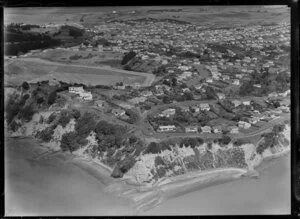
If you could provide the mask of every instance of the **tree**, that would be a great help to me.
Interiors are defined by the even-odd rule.
[[[24,81],[22,84],[22,88],[25,90],[29,90],[30,86],[28,83],[29,82]]]
[[[129,53],[125,54],[121,62],[122,65],[125,65],[126,64],[137,55],[136,54],[134,51],[130,51]]]
[[[63,151],[67,151],[68,150],[72,152],[78,149],[81,146],[77,143],[76,138],[77,140],[77,133],[75,132],[68,132],[70,133],[66,133],[62,135],[61,144],[60,146]]]
[[[56,91],[52,91],[49,96],[48,99],[48,104],[52,105],[53,104],[55,103],[57,96],[57,95]]]
[[[22,108],[19,113],[20,117],[26,120],[26,121],[30,121],[35,112],[34,106],[31,104],[29,105],[28,105]]]
[[[228,145],[231,141],[231,140],[230,136],[226,135],[223,135],[219,142],[224,145]]]
[[[87,137],[90,133],[92,131],[95,129],[96,123],[94,119],[92,114],[88,113],[86,113],[81,117],[79,118],[75,126],[75,129],[78,134],[79,135],[83,137]]]

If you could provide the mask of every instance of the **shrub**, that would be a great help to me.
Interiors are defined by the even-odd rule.
[[[21,108],[20,104],[16,101],[14,96],[12,96],[14,95],[10,96],[6,104],[6,109],[5,107],[6,115],[6,119],[8,124],[12,121],[14,117],[18,114]]]
[[[29,87],[28,81],[27,83],[26,81],[22,83],[22,88],[25,90],[29,90],[30,86]]]
[[[136,53],[132,51],[128,52],[130,53],[125,54],[121,62],[122,65],[125,65],[126,64],[132,59],[136,56]]]
[[[40,104],[44,102],[45,101],[43,97],[38,97],[37,99],[37,103]]]
[[[94,119],[92,114],[88,113],[86,113],[81,117],[79,118],[75,126],[75,129],[78,134],[79,135],[83,137],[87,137],[88,136],[90,132],[94,130],[96,126],[96,123]]]
[[[56,113],[54,111],[48,118],[47,124],[48,123],[49,124],[53,122],[54,121],[56,117]]]
[[[16,130],[17,132],[18,128],[22,125],[16,122],[17,121],[12,121],[10,124],[10,126],[11,130],[15,132]]]
[[[156,156],[155,159],[155,165],[157,166],[161,165],[165,165],[165,164],[163,160],[160,156]]]
[[[70,113],[66,111],[62,111],[59,118],[58,123],[59,124],[63,127],[67,127],[66,126],[70,121],[71,117]]]
[[[126,111],[126,115],[130,116],[129,117],[128,122],[131,124],[133,124],[137,122],[139,118],[138,114],[133,111],[134,110],[127,109]]]
[[[223,135],[221,139],[219,139],[219,143],[224,145],[228,145],[231,141],[231,140],[230,136],[227,135]]]
[[[54,129],[56,129],[52,126],[51,126],[49,127],[48,127],[37,134],[37,137],[44,141],[45,142],[49,142],[52,138],[53,133],[54,135]]]
[[[73,109],[71,113],[72,113],[72,116],[76,119],[80,118],[81,114],[79,110],[75,109]]]
[[[49,96],[48,99],[48,104],[51,105],[55,103],[57,96],[57,92],[56,91],[52,91]]]
[[[186,146],[185,147],[191,146],[193,148],[198,145],[198,141],[194,138],[183,138],[180,143],[180,147]]]
[[[27,121],[30,121],[35,112],[35,110],[32,104],[30,105],[28,105],[22,108],[19,113],[20,117],[21,118],[22,118]]]
[[[75,132],[70,132],[68,133],[63,134],[61,141],[61,145],[60,146],[63,151],[65,151],[70,150],[68,151],[72,152],[78,149],[81,146],[76,142],[78,134]]]

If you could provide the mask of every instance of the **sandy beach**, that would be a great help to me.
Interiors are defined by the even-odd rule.
[[[208,207],[202,202],[209,203],[214,199],[216,206],[221,205],[223,198],[229,196],[248,193],[245,197],[238,197],[246,202],[254,202],[256,197],[250,200],[244,199],[253,192],[244,188],[244,184],[256,184],[262,181],[261,186],[265,187],[269,186],[264,180],[269,171],[265,170],[262,174],[257,180],[246,177],[240,177],[248,171],[244,169],[232,168],[190,173],[186,175],[173,177],[159,182],[152,188],[142,187],[131,185],[122,179],[111,179],[109,170],[94,162],[85,160],[73,155],[59,152],[49,153],[34,140],[29,138],[17,139],[7,139],[5,155],[5,171],[6,215],[10,216],[19,215],[142,215],[157,215],[164,214],[169,215],[180,214],[184,215],[195,214],[227,214],[242,213],[244,208],[236,208],[229,213],[230,208]],[[258,168],[273,168],[281,161],[281,169],[285,167],[286,175],[271,175],[273,183],[287,181],[291,178],[287,176],[290,170],[282,160],[289,158],[289,154],[281,158],[266,161]],[[284,192],[288,190],[290,183],[282,185]],[[230,191],[231,193],[221,197],[216,192],[225,193]],[[289,207],[289,198],[283,202]],[[278,185],[271,187],[270,190],[278,189]],[[267,166],[271,162],[276,164]],[[176,209],[176,205],[183,206]],[[222,198],[218,203],[217,198]],[[207,193],[204,197],[201,193]],[[200,193],[199,197],[194,195]],[[232,192],[235,188],[237,192]],[[274,177],[278,177],[279,181]],[[231,189],[225,188],[229,186]]]

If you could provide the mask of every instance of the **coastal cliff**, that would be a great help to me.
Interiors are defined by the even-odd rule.
[[[194,147],[187,145],[180,146],[179,144],[169,145],[169,149],[163,150],[157,153],[147,153],[145,148],[139,153],[122,154],[122,149],[125,149],[125,145],[110,155],[109,152],[99,153],[93,149],[98,145],[97,134],[93,131],[89,132],[85,138],[85,142],[73,151],[72,153],[86,159],[91,160],[100,164],[110,171],[113,177],[122,177],[134,183],[153,185],[162,179],[170,177],[178,176],[193,172],[207,171],[217,169],[226,169],[235,168],[248,171],[252,171],[265,159],[279,156],[286,153],[290,150],[290,126],[285,124],[283,130],[277,134],[277,144],[265,149],[261,154],[257,150],[258,145],[250,144],[244,144],[236,147],[232,142],[226,145],[222,145],[212,142],[205,142]],[[14,121],[19,125],[17,129],[13,131],[9,127],[7,131],[10,137],[23,136],[30,136],[40,140],[44,146],[52,150],[61,150],[61,144],[63,136],[69,133],[74,132],[77,121],[75,118],[70,118],[67,124],[58,124],[62,114],[58,111],[39,112],[34,114],[31,121],[27,122],[23,122],[19,120]],[[120,158],[113,161],[111,158],[115,158],[120,155]],[[50,137],[43,136],[49,132]],[[51,118],[53,115],[57,115],[55,119]],[[263,137],[259,142],[264,142]]]

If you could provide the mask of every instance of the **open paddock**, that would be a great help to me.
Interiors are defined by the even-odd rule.
[[[89,66],[79,65],[65,64],[53,62],[36,58],[21,58],[7,66],[5,69],[5,73],[8,81],[14,79],[15,79],[14,83],[21,83],[25,80],[32,82],[47,80],[52,80],[68,82],[73,83],[81,83],[94,86],[97,85],[114,85],[118,82],[122,82],[130,84],[137,83],[141,84],[141,86],[150,86],[156,77],[152,74],[142,73],[104,67]],[[18,68],[17,72],[13,71]],[[17,80],[19,77],[21,80]]]

